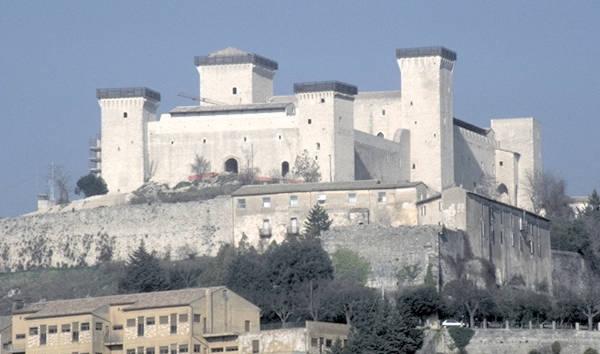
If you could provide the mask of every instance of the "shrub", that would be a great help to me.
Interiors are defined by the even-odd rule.
[[[541,354],[538,350],[534,349],[530,350],[528,354]]]
[[[101,177],[91,173],[87,175],[80,178],[77,182],[75,192],[77,194],[83,193],[87,197],[98,195],[106,194],[108,191],[107,186],[105,182]]]
[[[561,350],[561,346],[559,342],[558,341],[554,341],[551,346],[551,350],[553,354],[560,354]]]
[[[193,184],[187,181],[181,181],[175,185],[173,189],[178,189],[188,187],[192,185]]]
[[[469,343],[474,334],[474,330],[469,328],[457,327],[449,327],[448,331],[454,342],[457,348],[459,348],[461,353],[464,353],[464,349]]]
[[[598,354],[598,351],[592,348],[589,348],[585,350],[583,354]]]

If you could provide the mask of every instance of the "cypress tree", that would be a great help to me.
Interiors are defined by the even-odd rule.
[[[150,292],[168,289],[168,282],[159,260],[153,253],[149,253],[146,249],[143,240],[139,246],[130,256],[126,264],[125,272],[119,282],[119,291],[125,293]]]
[[[304,224],[305,229],[304,232],[304,236],[307,238],[315,238],[320,236],[322,231],[328,231],[332,223],[332,221],[329,216],[325,209],[321,207],[321,205],[317,203],[309,212],[307,219]]]

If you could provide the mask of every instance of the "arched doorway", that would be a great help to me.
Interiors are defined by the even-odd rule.
[[[507,186],[503,183],[502,183],[497,187],[496,191],[498,196],[498,199],[502,202],[506,203],[510,203],[510,199],[509,192]]]
[[[289,173],[289,163],[287,161],[283,161],[281,165],[281,175],[282,177],[286,177]]]
[[[380,131],[377,135],[377,137],[384,138],[384,134],[381,132]]]
[[[236,159],[232,158],[231,158],[225,161],[225,172],[227,172],[237,174],[239,171],[238,167],[238,163]]]

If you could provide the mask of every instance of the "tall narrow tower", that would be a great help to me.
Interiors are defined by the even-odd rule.
[[[293,85],[297,100],[297,109],[296,114],[300,135],[300,147],[316,158],[320,168],[322,182],[349,181],[354,180],[354,97],[357,93],[357,87],[337,81],[324,81],[320,82],[297,83]]]
[[[396,54],[401,76],[401,119],[406,120],[405,126],[410,129],[411,160],[410,164],[412,181],[422,181],[435,190],[441,191],[446,188],[454,186],[453,119],[453,69],[456,58],[456,53],[442,47],[426,47],[424,48],[397,49]]]
[[[195,62],[200,78],[200,92],[201,104],[228,104],[232,105],[241,104],[265,103],[269,97],[273,96],[273,79],[278,66],[277,62],[253,53],[249,53],[236,48],[229,47],[205,56],[195,57]]]
[[[101,110],[101,159],[103,168],[101,174],[107,185],[109,192],[129,192],[138,188],[150,177],[151,169],[149,165],[148,152],[147,122],[156,120],[156,113],[160,100],[160,93],[147,88],[139,87],[132,88],[98,89],[97,96]]]

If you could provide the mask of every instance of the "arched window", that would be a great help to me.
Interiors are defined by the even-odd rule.
[[[381,132],[380,131],[377,135],[377,137],[384,138],[384,134]]]
[[[289,163],[287,161],[283,161],[281,165],[281,175],[282,177],[286,177],[288,175],[289,171]]]
[[[238,169],[238,163],[236,159],[232,158],[231,158],[225,161],[225,171],[231,173],[237,174],[239,170]]]

